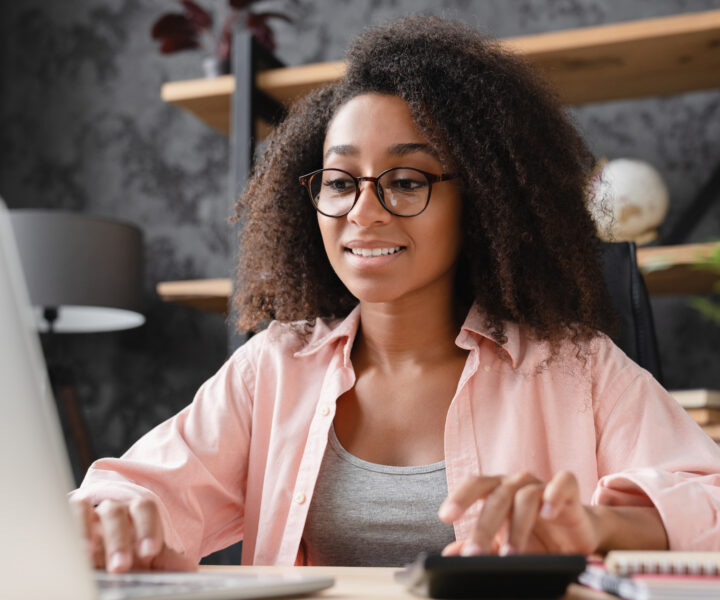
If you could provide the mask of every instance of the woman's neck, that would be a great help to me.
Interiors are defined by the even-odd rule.
[[[396,371],[404,366],[411,367],[428,363],[436,363],[453,358],[462,351],[454,344],[459,330],[456,311],[453,305],[452,296],[440,298],[436,298],[429,303],[426,297],[421,300],[412,298],[390,303],[360,303],[360,326],[353,350],[353,358],[381,369]]]

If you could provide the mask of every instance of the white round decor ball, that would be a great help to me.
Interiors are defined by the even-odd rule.
[[[639,244],[650,242],[657,237],[657,228],[666,217],[669,206],[669,193],[667,187],[658,171],[650,164],[639,160],[629,159],[615,159],[605,163],[593,179],[590,186],[590,208],[597,225],[598,235],[606,241],[634,241]]]

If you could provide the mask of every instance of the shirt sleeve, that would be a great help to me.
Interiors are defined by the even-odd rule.
[[[592,504],[649,506],[654,505],[659,512],[668,535],[670,550],[720,550],[720,450],[686,412],[652,376],[629,359],[607,339],[594,357],[594,396],[597,439],[597,453],[599,481],[592,498]]]
[[[251,429],[254,369],[250,361],[254,338],[236,352],[213,377],[203,384],[189,406],[142,437],[120,458],[107,458],[96,461],[90,468],[80,488],[70,495],[75,498],[87,499],[96,504],[105,499],[125,500],[148,498],[155,501],[161,514],[167,545],[199,562],[202,556],[242,539],[248,459]]]

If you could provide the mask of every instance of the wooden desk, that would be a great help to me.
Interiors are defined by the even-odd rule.
[[[399,569],[393,568],[340,567],[253,567],[204,566],[200,569],[205,572],[209,572],[282,573],[302,573],[311,575],[329,576],[335,578],[335,586],[318,593],[314,597],[325,599],[360,600],[382,600],[417,599],[418,597],[409,593],[399,584],[394,581],[393,573]],[[592,590],[576,584],[572,584],[563,600],[617,600],[617,597]]]

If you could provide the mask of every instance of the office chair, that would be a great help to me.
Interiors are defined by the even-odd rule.
[[[662,384],[663,378],[649,296],[642,276],[637,265],[635,243],[629,242],[607,243],[601,242],[605,283],[619,321],[619,329],[613,340],[630,358],[648,371]]]

